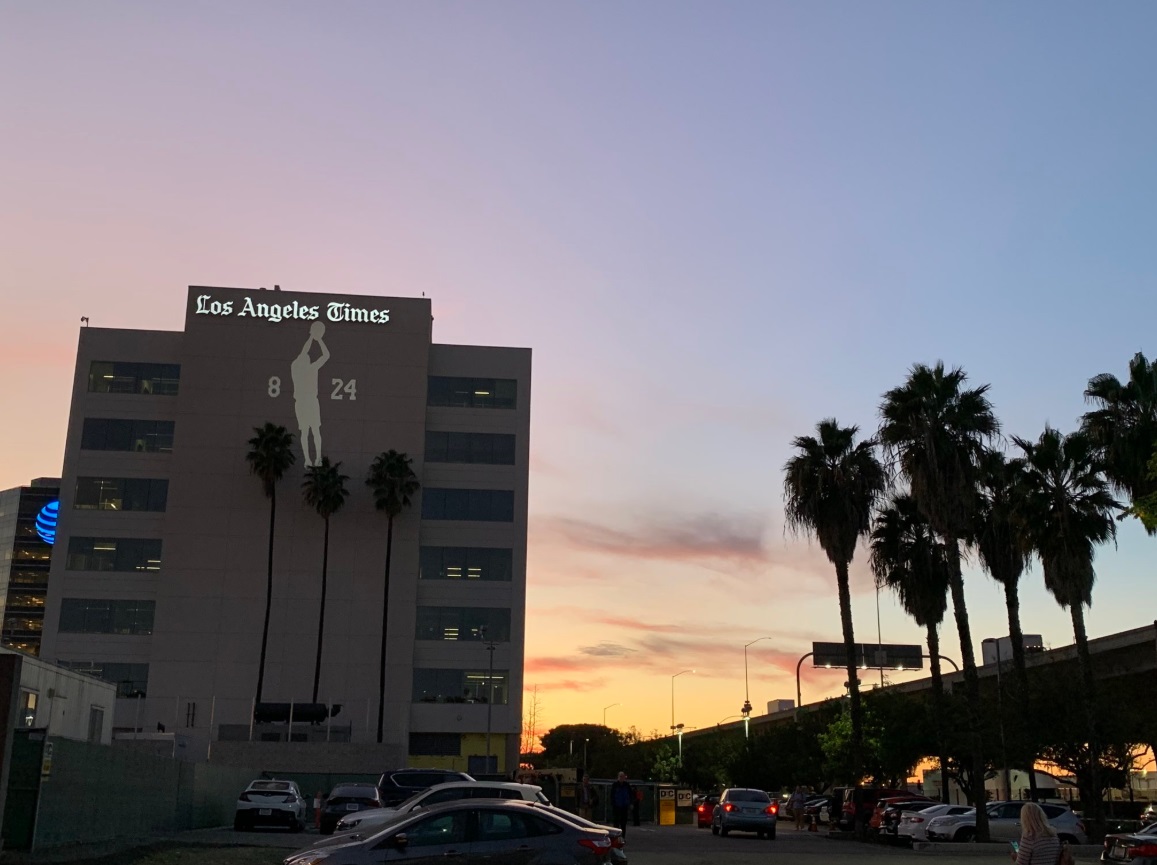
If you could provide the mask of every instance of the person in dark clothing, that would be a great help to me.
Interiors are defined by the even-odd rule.
[[[628,780],[625,772],[620,771],[615,782],[611,786],[610,795],[613,812],[613,825],[622,832],[625,840],[629,812],[635,799],[635,792]]]
[[[640,826],[640,812],[644,795],[642,788],[636,788],[632,802],[632,822],[635,827]]]

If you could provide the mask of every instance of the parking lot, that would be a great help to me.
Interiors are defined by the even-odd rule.
[[[631,865],[713,865],[722,861],[734,865],[766,865],[770,860],[779,865],[819,865],[823,863],[850,863],[866,860],[875,863],[895,862],[926,863],[937,865],[981,865],[985,863],[1008,863],[1008,845],[942,844],[926,852],[829,838],[825,832],[801,832],[781,820],[775,841],[759,840],[752,834],[736,832],[725,838],[713,836],[709,830],[688,826],[660,827],[647,825],[628,828],[627,851]],[[241,843],[280,849],[270,851],[269,865],[276,865],[286,853],[309,843],[314,833],[297,835],[275,832],[237,833],[227,829],[183,833],[183,839],[206,843],[233,844]],[[1099,857],[1094,848],[1081,848],[1076,851],[1077,862],[1094,862]],[[210,853],[199,860],[212,865]]]

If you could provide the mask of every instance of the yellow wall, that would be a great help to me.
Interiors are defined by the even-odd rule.
[[[486,755],[486,734],[468,734],[461,736],[461,754],[456,756],[421,756],[409,755],[407,759],[408,767],[449,769],[463,772],[468,771],[468,757]],[[506,735],[498,733],[491,733],[491,755],[497,758],[497,772],[504,774],[506,770],[505,756],[506,752]]]

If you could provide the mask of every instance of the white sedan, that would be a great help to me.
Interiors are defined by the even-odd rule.
[[[914,810],[906,810],[902,812],[900,821],[897,826],[897,839],[911,842],[926,841],[927,837],[926,831],[929,822],[936,817],[970,814],[973,809],[966,805],[936,804],[918,811]]]
[[[238,831],[250,830],[259,825],[279,825],[298,833],[305,827],[306,804],[296,782],[276,779],[260,779],[252,782],[238,798],[233,828]]]
[[[469,798],[504,799],[529,801],[549,806],[550,802],[539,786],[506,782],[472,781],[456,781],[436,785],[411,797],[393,808],[373,809],[344,817],[337,823],[336,832],[341,833],[356,831],[363,834],[374,831],[378,827],[431,805]]]

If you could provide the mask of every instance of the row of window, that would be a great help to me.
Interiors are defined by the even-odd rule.
[[[453,407],[515,409],[517,401],[517,381],[512,379],[502,379],[471,377],[454,377],[428,376],[427,406],[436,407]]]
[[[119,538],[104,538],[73,536],[69,538],[66,568],[70,570],[95,571],[151,572],[160,570],[162,543],[161,539]]]
[[[95,393],[138,394],[174,396],[178,394],[181,365],[139,362],[94,361],[90,365],[88,391]]]
[[[429,488],[424,490],[422,500],[422,518],[429,520],[452,520],[514,522],[514,493],[509,490],[476,490]]]
[[[413,703],[484,703],[491,702],[496,705],[506,705],[508,700],[508,670],[494,670],[492,674],[485,670],[438,669],[424,669],[416,668],[413,672]]]
[[[472,580],[506,582],[511,581],[513,570],[513,549],[504,548],[442,547],[424,546],[420,550],[420,569],[419,578],[425,580]]]
[[[438,607],[427,607],[419,606],[417,612],[417,623],[416,640],[483,640],[505,642],[510,641],[511,613],[510,608]]]
[[[152,478],[122,478],[78,477],[74,507],[80,509],[163,512],[166,508],[168,488],[168,480]]]
[[[155,602],[142,600],[118,600],[67,598],[62,600],[59,631],[63,633],[110,634],[125,635],[150,635],[153,629]]]
[[[515,436],[511,434],[427,431],[425,438],[425,462],[480,464],[513,465],[515,461]]]
[[[149,663],[96,662],[98,661],[58,661],[60,666],[91,676],[116,685],[118,698],[133,698],[147,696],[149,669]]]
[[[167,453],[172,451],[175,422],[166,420],[86,418],[82,427],[81,448],[87,450],[132,452]]]

